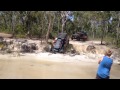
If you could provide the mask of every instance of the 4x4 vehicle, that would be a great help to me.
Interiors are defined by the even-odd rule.
[[[69,46],[69,39],[67,33],[59,33],[57,38],[55,40],[53,44],[52,51],[52,52],[56,53],[57,52],[64,53],[65,52],[65,48],[66,48],[68,44]]]
[[[88,36],[86,32],[85,31],[82,31],[78,32],[72,35],[71,39],[73,39],[71,40],[75,39],[79,41],[81,40],[86,41],[88,38]]]

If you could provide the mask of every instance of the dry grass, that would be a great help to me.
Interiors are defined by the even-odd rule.
[[[7,38],[8,38],[12,37],[12,34],[0,33],[0,37]]]

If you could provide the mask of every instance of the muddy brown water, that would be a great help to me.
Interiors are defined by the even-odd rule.
[[[96,63],[90,62],[92,63],[84,62],[80,61],[79,63],[67,62],[53,62],[47,61],[41,60],[43,61],[33,60],[2,60],[0,58],[0,79],[95,79],[96,72],[97,70],[98,64]],[[120,65],[118,65],[114,64],[111,71],[111,79],[120,79]]]

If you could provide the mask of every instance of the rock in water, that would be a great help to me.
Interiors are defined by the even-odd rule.
[[[53,47],[49,44],[44,47],[44,51],[49,52],[51,51],[51,47]]]
[[[90,53],[96,53],[96,47],[93,45],[89,45],[88,47],[87,45],[86,51]]]

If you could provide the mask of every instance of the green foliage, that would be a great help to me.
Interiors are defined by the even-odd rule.
[[[18,34],[14,36],[17,38],[25,38],[27,37],[23,34]]]
[[[26,37],[26,36],[29,31],[30,36],[33,37],[41,37],[39,38],[45,37],[48,31],[48,27],[51,19],[50,33],[49,38],[53,39],[55,37],[59,34],[58,33],[62,31],[62,22],[61,12],[59,11],[1,11],[0,18],[0,32],[15,34],[16,37],[22,38]],[[88,37],[95,40],[95,39],[100,40],[103,36],[103,41],[110,42],[115,45],[119,46],[120,40],[120,30],[117,30],[118,27],[119,29],[120,17],[120,11],[82,11],[73,11],[74,18],[74,22],[72,22],[68,20],[64,28],[64,32],[67,32],[69,35],[70,36],[75,32],[77,32],[81,30],[85,30],[88,34]],[[113,19],[112,23],[111,25],[108,21],[112,15]]]

